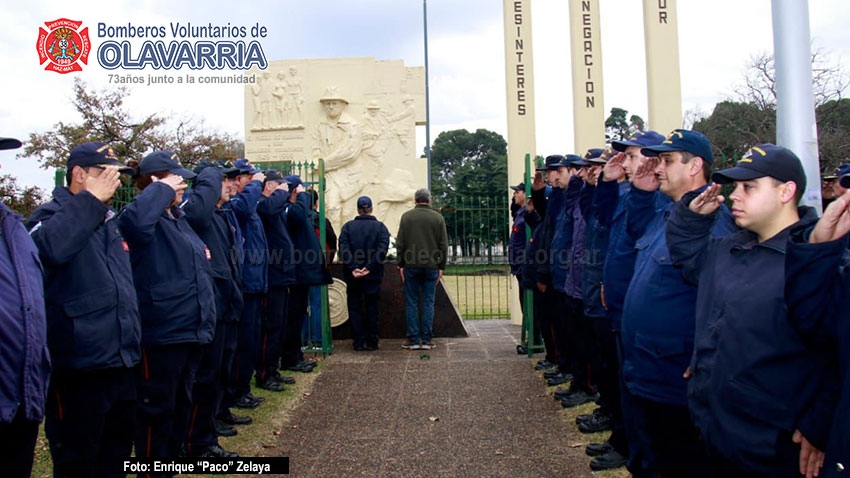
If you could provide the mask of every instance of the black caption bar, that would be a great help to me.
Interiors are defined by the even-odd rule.
[[[122,461],[116,472],[128,474],[137,473],[208,474],[212,475],[235,474],[289,474],[289,457],[281,457],[197,458],[185,457],[172,459],[150,458],[132,458]]]

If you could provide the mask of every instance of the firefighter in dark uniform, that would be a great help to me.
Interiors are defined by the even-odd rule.
[[[273,391],[282,391],[284,383],[295,383],[291,376],[282,376],[278,370],[280,360],[282,332],[285,326],[288,300],[288,286],[295,284],[295,265],[292,258],[293,245],[285,226],[285,211],[289,203],[288,186],[278,170],[265,171],[266,178],[262,198],[257,207],[257,212],[262,220],[270,251],[268,273],[269,291],[267,295],[266,307],[261,326],[261,336],[256,365],[256,382],[258,387]]]
[[[50,361],[47,342],[42,266],[38,258],[38,251],[21,222],[21,218],[0,201],[0,461],[3,465],[3,475],[10,477],[29,477],[32,469],[35,447],[39,431],[39,423],[44,416],[48,377],[50,372]],[[0,150],[18,149],[23,144],[14,138],[0,138]]]
[[[122,476],[113,464],[129,457],[132,449],[136,405],[135,366],[140,360],[140,321],[127,244],[123,241],[109,203],[120,184],[119,175],[122,167],[110,146],[103,143],[85,143],[72,149],[67,162],[67,187],[57,187],[53,193],[53,200],[34,211],[28,224],[45,268],[45,296],[48,325],[48,341],[54,369],[50,385],[45,426],[56,476]]]
[[[185,444],[185,451],[190,456],[233,457],[238,455],[220,448],[216,434],[215,418],[221,402],[224,385],[228,383],[233,358],[236,348],[238,321],[242,307],[239,270],[233,253],[236,239],[235,229],[228,220],[226,209],[233,189],[233,179],[239,173],[237,168],[225,168],[219,163],[204,162],[195,169],[196,176],[190,196],[183,207],[188,222],[210,250],[211,264],[215,289],[215,300],[217,316],[215,333],[212,344],[203,347],[201,359],[193,388],[193,401]],[[251,417],[242,417],[246,421]]]
[[[145,157],[139,165],[135,184],[142,192],[118,215],[119,228],[128,242],[142,325],[142,361],[137,370],[138,407],[135,440],[135,457],[177,457],[185,437],[191,403],[192,385],[201,355],[201,346],[212,342],[216,319],[210,251],[189,225],[180,206],[186,186],[184,179],[194,178],[195,174],[183,168],[170,151],[157,151]]]

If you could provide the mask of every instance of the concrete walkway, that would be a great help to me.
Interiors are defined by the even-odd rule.
[[[467,321],[470,337],[457,339],[435,339],[438,348],[428,351],[408,351],[400,348],[401,340],[383,340],[378,352],[354,352],[349,342],[337,343],[335,352],[314,384],[312,392],[292,414],[280,437],[282,446],[276,452],[290,458],[290,471],[293,476],[311,477],[326,476],[460,476],[503,477],[532,476],[573,477],[592,476],[582,447],[570,447],[579,441],[575,427],[568,424],[539,376],[532,371],[532,361],[514,351],[521,329],[505,320]]]

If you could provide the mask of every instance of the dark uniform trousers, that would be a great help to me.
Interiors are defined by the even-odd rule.
[[[277,374],[281,352],[282,331],[287,323],[286,317],[288,302],[288,290],[286,286],[271,286],[267,295],[266,304],[261,327],[261,334],[256,362],[256,377],[258,381],[263,381]]]
[[[237,342],[238,326],[237,322],[227,322],[223,320],[217,320],[215,335],[212,343],[201,348],[201,359],[195,378],[192,395],[192,407],[185,441],[187,453],[192,456],[202,453],[209,447],[218,444],[217,436],[215,432],[215,418],[221,405],[223,394],[223,385],[228,383]]]
[[[595,385],[596,377],[591,368],[596,348],[592,319],[585,318],[583,301],[565,294],[561,294],[562,304],[561,312],[565,328],[565,339],[568,351],[572,361],[574,379],[572,387],[577,387],[590,394],[596,393]]]
[[[261,324],[265,299],[265,293],[245,293],[243,296],[244,306],[238,328],[238,337],[236,357],[233,361],[229,388],[225,397],[225,407],[231,407],[237,399],[250,392],[250,381],[254,372],[261,332]]]
[[[539,328],[545,348],[545,359],[552,363],[558,363],[558,356],[556,347],[553,315],[557,309],[552,302],[552,297],[554,293],[550,290],[544,293],[535,287],[533,290],[533,314],[535,329]]]
[[[192,401],[192,387],[201,357],[201,346],[197,343],[181,343],[165,345],[142,346],[142,361],[137,367],[137,420],[135,438],[135,457],[173,458],[179,455],[187,430]]]
[[[597,382],[600,395],[600,404],[603,409],[611,417],[612,431],[608,441],[616,451],[625,457],[629,456],[628,442],[624,427],[622,403],[620,392],[620,379],[617,343],[618,333],[613,330],[611,319],[607,316],[590,318],[593,322],[593,328],[596,336],[597,352],[596,363],[592,369],[596,371]]]
[[[303,360],[303,354],[301,350],[302,338],[302,330],[304,318],[307,312],[310,286],[302,285],[293,285],[289,287],[289,298],[287,314],[287,318],[281,334],[282,339],[281,358],[281,368],[287,368],[295,365]]]
[[[645,433],[638,439],[648,439],[645,447],[650,449],[655,458],[655,463],[652,469],[658,472],[656,476],[664,478],[710,478],[708,455],[704,445],[686,407],[662,403],[635,396],[631,396],[636,406],[632,410],[638,414],[637,421]]]
[[[0,462],[3,468],[3,475],[12,478],[30,478],[34,456],[34,450],[38,434],[39,426],[38,422],[27,420],[23,409],[21,406],[11,423],[0,423]]]
[[[47,400],[45,430],[50,446],[53,464],[54,476],[124,476],[117,464],[129,458],[133,444],[137,395],[134,368],[118,367],[98,370],[63,370],[52,373]]]
[[[354,279],[347,282],[347,305],[352,335],[355,346],[378,346],[378,305],[381,282]]]

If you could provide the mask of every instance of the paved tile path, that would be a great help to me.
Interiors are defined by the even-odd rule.
[[[573,427],[564,421],[558,403],[545,393],[545,386],[532,369],[531,360],[514,352],[520,329],[505,320],[467,321],[471,337],[460,339],[436,338],[437,348],[430,351],[408,351],[400,348],[401,340],[383,340],[378,352],[353,352],[349,342],[335,344],[337,349],[314,384],[312,392],[298,408],[282,431],[279,454],[290,457],[290,471],[293,476],[313,477],[328,476],[469,476],[492,477],[543,476],[574,477],[591,476],[583,449],[569,447],[578,441]]]

